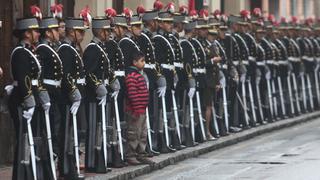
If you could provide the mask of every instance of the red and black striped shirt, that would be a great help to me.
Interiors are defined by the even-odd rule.
[[[125,79],[127,99],[126,108],[127,111],[131,111],[133,114],[138,115],[145,114],[149,99],[149,94],[146,82],[144,76],[140,73],[136,67],[129,67],[126,72],[127,74]]]

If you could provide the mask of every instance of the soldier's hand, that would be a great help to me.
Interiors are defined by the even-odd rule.
[[[211,59],[212,63],[217,63],[221,61],[223,59],[219,56],[215,57]]]
[[[120,91],[121,88],[120,83],[118,79],[116,79],[111,83],[110,87],[111,87],[113,91]]]
[[[49,112],[51,105],[51,104],[49,101],[48,103],[42,104],[42,107],[45,112]]]
[[[78,110],[79,106],[80,108],[81,101],[77,101],[73,103],[70,109],[70,111],[72,114],[76,114]]]
[[[35,107],[32,107],[28,109],[23,111],[23,117],[29,121],[31,120],[34,113]]]

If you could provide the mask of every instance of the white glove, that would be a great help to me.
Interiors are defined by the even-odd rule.
[[[240,78],[240,82],[245,82],[246,78],[246,74],[242,74]]]
[[[29,108],[28,110],[24,110],[23,113],[23,117],[29,121],[30,120],[31,120],[34,113],[35,107],[31,107],[33,108]]]
[[[174,87],[175,89],[179,80],[179,78],[177,74],[175,74],[174,77]]]
[[[116,97],[117,95],[118,97],[119,91],[114,91],[111,95],[112,98]]]
[[[50,102],[43,104],[42,107],[45,112],[49,112],[49,111],[51,104]]]
[[[166,87],[159,87],[157,92],[159,93],[159,97],[164,97],[166,92]]]
[[[226,81],[224,76],[222,76],[219,82],[222,87],[226,87]]]
[[[106,103],[106,96],[102,96],[104,97],[99,97],[98,100],[100,100],[98,105],[101,105]]]
[[[268,71],[265,76],[267,80],[270,80],[271,78],[271,71]]]
[[[70,109],[70,111],[72,114],[76,114],[80,105],[81,101],[75,101],[72,105]]]
[[[190,88],[188,94],[189,98],[193,98],[194,94],[195,94],[196,88]]]
[[[9,95],[10,96],[14,88],[14,86],[12,85],[6,85],[8,86],[4,86],[6,87],[4,88],[8,96]]]

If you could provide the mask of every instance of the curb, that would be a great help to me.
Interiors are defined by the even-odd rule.
[[[155,165],[151,167],[150,165],[130,166],[124,168],[116,169],[112,169],[112,172],[106,174],[96,175],[98,174],[91,175],[86,173],[86,180],[104,180],[108,179],[113,180],[126,180],[134,178],[151,172],[157,170],[161,169],[167,166],[172,165],[183,160],[196,157],[203,154],[222,148],[232,145],[236,144],[243,141],[248,140],[263,134],[293,126],[310,121],[316,120],[320,115],[320,111],[316,111],[311,113],[305,114],[292,118],[278,121],[246,130],[235,134],[230,134],[229,136],[221,137],[216,141],[210,141],[202,143],[197,146],[188,148],[178,151],[174,153],[162,154],[151,159],[155,161]]]

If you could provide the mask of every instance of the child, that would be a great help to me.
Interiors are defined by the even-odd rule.
[[[145,63],[144,54],[140,51],[135,53],[134,52],[131,65],[126,70],[126,75],[125,82],[127,91],[126,108],[126,115],[128,127],[127,132],[128,149],[127,150],[127,160],[128,164],[132,165],[145,164],[152,164],[153,162],[147,158],[147,154],[145,150],[147,141],[146,115],[146,109],[148,105],[149,95],[147,84],[146,80],[143,75],[143,70]]]

